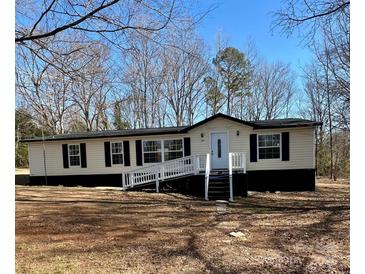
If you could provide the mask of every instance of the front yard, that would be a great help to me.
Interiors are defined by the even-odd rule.
[[[349,273],[349,181],[339,181],[334,183],[322,179],[317,182],[317,192],[287,193],[249,193],[249,197],[236,200],[225,214],[218,213],[214,202],[208,202],[172,193],[162,194],[139,192],[124,192],[90,188],[36,187],[16,186],[16,272],[21,273],[112,273],[120,272],[137,273],[200,273],[204,272],[213,273],[345,273]],[[233,231],[240,231],[245,235],[241,237],[232,237],[228,234]]]

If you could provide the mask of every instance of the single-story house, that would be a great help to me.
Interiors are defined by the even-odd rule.
[[[72,186],[80,185],[87,186],[119,186],[126,190],[151,185],[158,191],[162,186],[179,186],[182,191],[188,191],[206,198],[228,197],[232,200],[235,195],[246,196],[247,190],[264,191],[315,191],[315,127],[321,123],[302,119],[284,119],[253,121],[245,121],[219,113],[190,126],[98,131],[29,138],[22,141],[28,143],[29,149],[30,184],[35,185],[42,184]]]

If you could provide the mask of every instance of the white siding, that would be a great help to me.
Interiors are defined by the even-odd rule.
[[[191,130],[188,134],[179,134],[163,135],[145,136],[125,138],[110,138],[92,139],[69,141],[54,141],[46,142],[46,152],[47,174],[51,175],[109,174],[121,173],[138,168],[136,165],[136,157],[135,140],[152,140],[173,139],[187,137],[191,137],[191,154],[205,154],[209,152],[210,148],[210,132],[228,132],[229,152],[245,152],[247,156],[247,170],[254,170],[293,169],[299,169],[314,168],[314,129],[310,127],[304,128],[295,128],[264,130],[254,130],[250,127],[233,121],[222,118],[217,118]],[[290,136],[290,161],[282,161],[279,159],[261,160],[251,163],[249,160],[249,135],[255,133],[255,134],[266,133],[279,133],[282,132],[289,132]],[[105,141],[123,141],[129,139],[130,151],[130,158],[131,166],[127,167],[123,165],[112,165],[112,167],[105,167],[104,144]],[[62,144],[78,144],[86,142],[87,168],[75,167],[63,168]],[[33,176],[44,176],[43,155],[42,142],[36,143],[29,143],[30,174]],[[200,137],[203,132],[204,138]],[[239,130],[239,136],[236,135]]]
[[[313,149],[314,146],[313,141],[313,128],[288,128],[286,129],[264,130],[256,130],[253,132],[257,134],[264,133],[274,133],[289,132],[289,161],[283,161],[280,159],[268,159],[262,160],[258,159],[257,162],[251,163],[248,158],[248,170],[262,170],[285,169],[307,169],[314,168],[314,164]]]
[[[209,152],[210,144],[210,132],[220,131],[229,133],[229,152],[245,152],[247,157],[247,170],[263,170],[286,169],[299,169],[314,168],[314,164],[313,149],[314,151],[313,135],[314,129],[309,127],[305,128],[291,128],[277,129],[253,130],[252,127],[246,126],[239,123],[222,118],[218,118],[190,131],[192,154],[205,154]],[[263,133],[267,134],[274,133],[280,133],[282,132],[289,132],[289,154],[290,161],[282,161],[279,159],[274,159],[260,160],[251,163],[249,160],[249,134],[259,134]],[[201,133],[205,136],[201,139]],[[239,136],[237,136],[237,131],[239,131]]]
[[[125,138],[110,138],[75,140],[52,141],[45,143],[46,151],[46,159],[47,173],[49,176],[54,175],[72,175],[95,174],[117,174],[138,168],[141,166],[136,166],[136,155],[135,140],[157,140],[174,139],[186,137],[188,135],[161,135],[145,136]],[[110,167],[105,167],[104,142],[107,141],[113,142],[117,141],[121,141],[129,140],[130,152],[130,166],[126,167],[123,165],[113,165]],[[79,144],[82,143],[86,143],[87,168],[75,167],[63,168],[62,144]],[[43,153],[42,142],[36,143],[29,143],[30,175],[33,176],[44,176]]]
[[[193,129],[188,133],[191,137],[191,146],[192,154],[205,154],[209,152],[210,148],[210,132],[228,132],[229,152],[248,152],[249,145],[249,141],[248,137],[251,131],[251,127],[246,126],[236,122],[222,118],[217,118],[203,125]],[[238,129],[240,132],[239,136],[236,135]],[[201,139],[201,133],[205,136]]]

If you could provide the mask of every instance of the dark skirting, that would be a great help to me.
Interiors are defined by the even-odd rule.
[[[247,191],[315,191],[315,169],[296,169],[294,170],[272,170],[248,171],[247,174],[237,173],[233,174],[233,182],[234,196],[247,197]],[[53,186],[83,186],[87,187],[102,186],[107,186],[122,187],[122,174],[96,174],[92,175],[77,175],[47,176],[47,184]],[[200,197],[204,197],[205,179],[205,175],[194,175],[186,177],[180,178],[169,181],[164,181],[160,182],[160,191],[168,190],[177,191],[182,193]],[[45,185],[45,176],[29,176],[29,185]],[[154,183],[152,183],[146,188],[154,188]],[[136,188],[136,190],[147,187],[146,186]]]
[[[315,191],[315,169],[294,169],[292,170],[271,170],[249,171],[247,172],[248,180],[248,190],[251,191]]]

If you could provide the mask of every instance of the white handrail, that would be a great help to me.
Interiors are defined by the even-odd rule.
[[[156,183],[156,191],[159,192],[159,183],[164,180],[189,175],[196,175],[201,172],[205,172],[205,199],[208,200],[209,178],[211,167],[211,160],[209,153],[205,155],[192,155],[147,166],[136,169],[122,175],[122,181],[123,189],[132,188],[136,186],[148,183]],[[229,153],[229,164],[230,186],[230,200],[233,200],[233,192],[232,175],[233,171],[240,170],[246,173],[246,153],[240,152]]]
[[[232,166],[232,170],[243,170],[245,174],[246,172],[246,153],[242,152],[232,152],[228,154],[231,160],[231,162],[230,166]]]
[[[242,170],[245,174],[246,172],[246,153],[240,152],[230,152],[229,155],[229,184],[230,194],[230,198],[229,200],[233,202],[233,170]]]
[[[196,155],[197,160],[198,164],[198,171],[205,171],[206,167],[206,155]]]
[[[123,182],[123,189],[129,188],[138,185],[146,184],[147,183],[156,182],[156,189],[158,192],[158,182],[164,180],[186,175],[194,174],[198,174],[200,171],[204,171],[205,165],[205,160],[204,162],[205,155],[193,155],[167,161],[157,164],[152,165],[145,167],[139,168],[124,174],[122,184]]]

